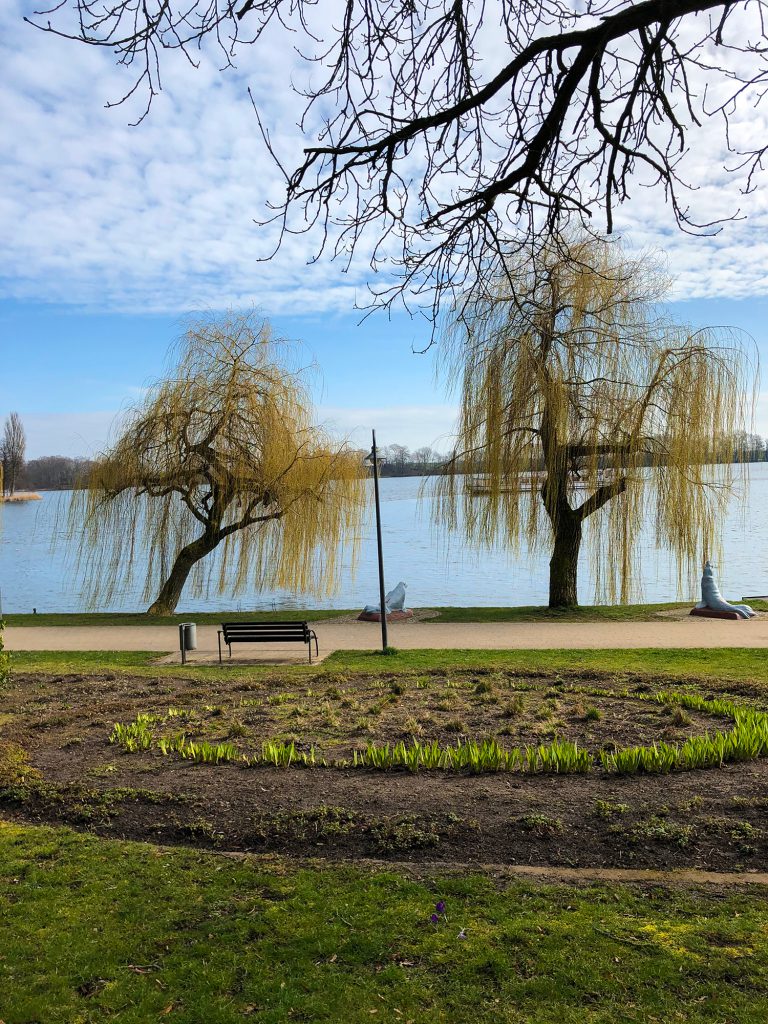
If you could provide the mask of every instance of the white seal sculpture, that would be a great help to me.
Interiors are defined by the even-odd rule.
[[[742,604],[731,604],[724,599],[715,580],[712,565],[708,560],[705,564],[701,581],[702,601],[696,605],[696,609],[709,609],[719,612],[736,613],[740,618],[747,619],[756,615],[750,605]]]
[[[385,595],[385,613],[388,619],[391,618],[395,621],[410,618],[413,614],[411,610],[405,608],[405,594],[407,585],[404,581],[400,581],[395,588]],[[358,618],[364,621],[380,621],[380,604],[366,605]]]
[[[404,610],[405,600],[405,593],[407,584],[401,580],[394,589],[385,595],[385,604],[387,611],[400,610]]]

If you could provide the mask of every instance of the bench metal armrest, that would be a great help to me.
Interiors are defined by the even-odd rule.
[[[316,656],[319,656],[319,651],[317,633],[313,630],[311,628],[308,632],[310,646],[311,648],[311,642],[313,638],[315,642],[316,652]]]

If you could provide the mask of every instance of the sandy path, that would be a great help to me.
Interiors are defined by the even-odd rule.
[[[575,885],[606,882],[624,884],[659,885],[670,887],[732,886],[768,886],[768,873],[755,870],[740,872],[716,871],[700,869],[632,869],[604,867],[580,867],[524,865],[520,864],[490,864],[478,861],[461,863],[446,861],[400,861],[361,857],[354,857],[354,866],[362,870],[407,872],[420,881],[431,876],[470,875],[489,875],[500,879],[524,881],[539,881],[546,884],[563,883]],[[216,850],[214,855],[234,860],[249,862],[257,866],[282,861],[281,855],[268,854],[261,855],[237,851]],[[318,860],[307,860],[308,867],[317,866]],[[164,847],[172,851],[176,847]]]
[[[445,624],[417,623],[389,624],[389,644],[400,649],[541,649],[716,648],[721,647],[768,648],[768,619],[731,621],[691,618],[680,621],[658,622]],[[178,650],[178,630],[176,626],[77,627],[7,627],[5,634],[6,647],[11,651],[144,650],[170,654]],[[325,621],[315,624],[320,646],[320,660],[339,649],[360,650],[375,649],[380,643],[380,626],[375,623]],[[233,660],[300,661],[307,655],[299,645],[292,644],[282,648],[270,645],[243,645],[233,647]],[[216,625],[198,626],[198,650],[189,655],[191,661],[218,661]]]

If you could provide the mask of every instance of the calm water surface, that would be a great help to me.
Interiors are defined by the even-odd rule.
[[[408,603],[415,606],[444,605],[484,606],[546,604],[548,556],[470,549],[457,537],[437,533],[430,522],[429,498],[419,503],[420,478],[387,478],[381,481],[384,554],[388,590],[402,579],[408,583]],[[0,514],[0,595],[4,612],[54,611],[73,612],[85,609],[80,580],[72,573],[63,536],[55,537],[57,505],[68,496],[48,491],[41,501],[2,506]],[[731,598],[768,593],[768,464],[752,464],[748,500],[734,499],[724,530],[724,557],[718,571],[721,587]],[[338,594],[325,601],[295,592],[250,590],[237,596],[212,594],[205,599],[181,598],[181,611],[310,607],[358,607],[378,601],[375,531],[372,516],[365,529],[356,575],[345,569]],[[678,598],[676,573],[665,552],[656,549],[650,528],[641,539],[645,601],[664,601]],[[145,607],[137,586],[102,610],[136,610]],[[580,601],[592,604],[593,584],[586,556],[580,567]],[[683,598],[693,597],[699,585],[695,577]]]

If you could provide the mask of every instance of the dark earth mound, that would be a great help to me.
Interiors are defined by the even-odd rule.
[[[447,743],[493,736],[506,747],[568,738],[591,750],[659,741],[679,742],[690,736],[729,727],[727,721],[642,700],[661,688],[717,696],[739,692],[738,701],[763,708],[759,686],[665,681],[584,673],[547,677],[499,672],[344,674],[319,671],[311,677],[188,679],[107,674],[63,676],[17,674],[3,696],[0,743],[22,745],[40,778],[3,777],[0,757],[0,810],[4,816],[29,821],[66,822],[117,838],[349,859],[365,856],[471,864],[476,863],[634,867],[694,867],[725,870],[764,870],[768,864],[768,760],[661,776],[616,777],[597,770],[587,775],[463,774],[437,771],[414,774],[348,768],[276,768],[194,764],[153,751],[127,754],[108,740],[114,722],[131,722],[140,712],[159,716],[154,728],[161,735],[182,729],[197,739],[232,742],[244,752],[258,750],[263,739],[294,739],[302,749],[315,744],[326,757],[345,756],[369,742],[384,743],[415,737]]]

